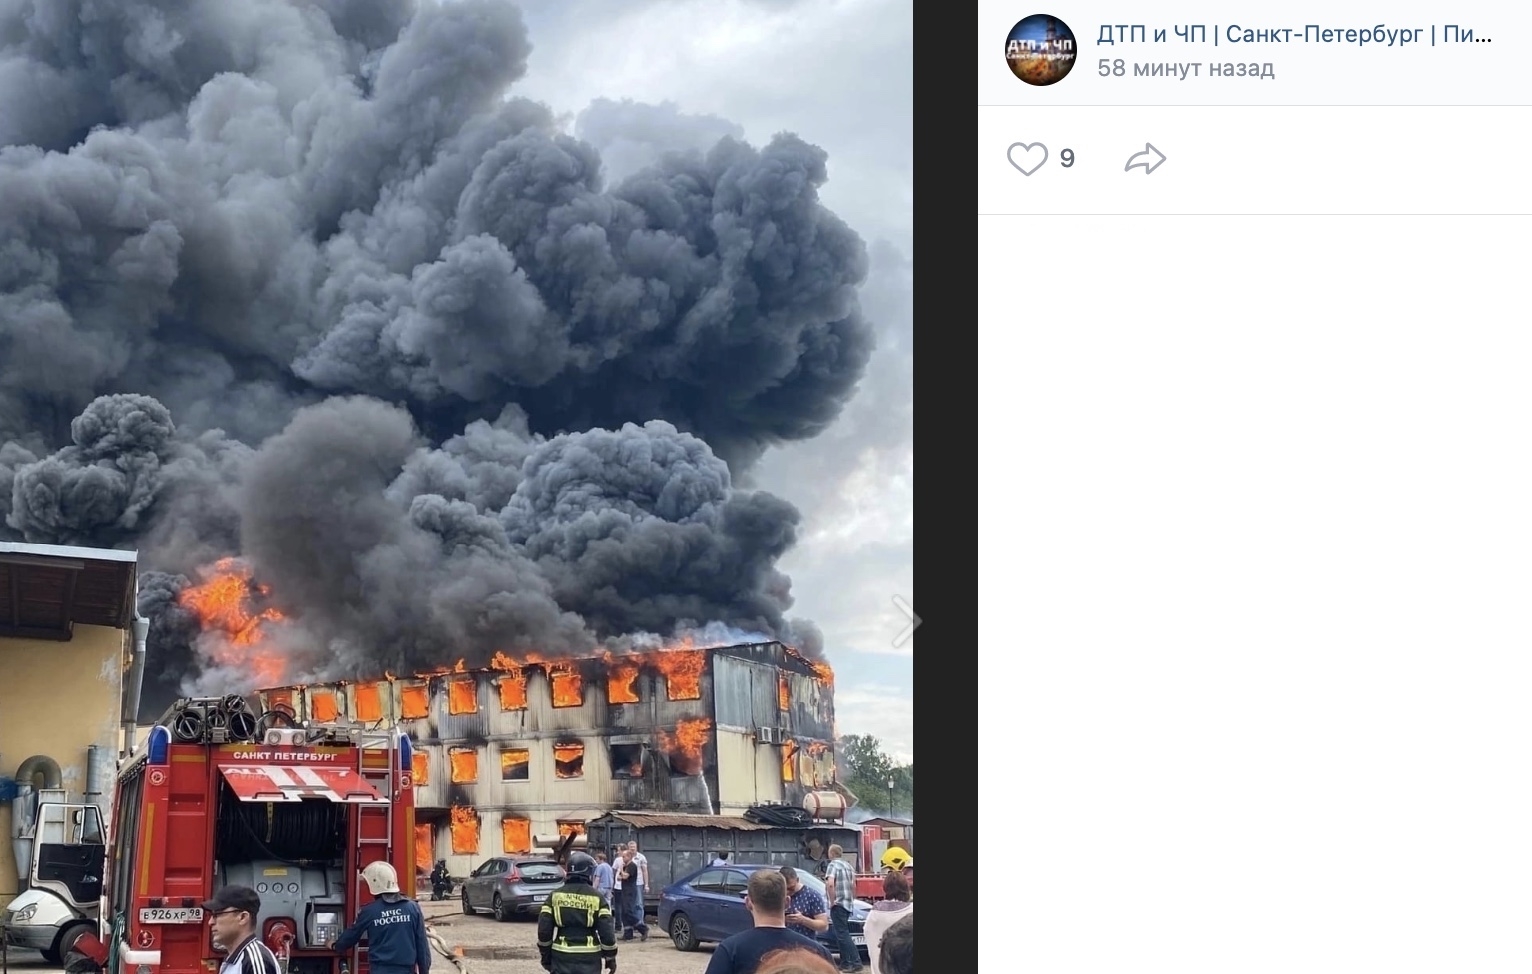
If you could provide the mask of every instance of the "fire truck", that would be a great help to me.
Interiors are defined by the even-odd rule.
[[[391,863],[402,878],[415,876],[411,738],[399,730],[340,723],[299,722],[289,708],[253,711],[243,697],[181,699],[150,729],[144,747],[119,770],[108,841],[99,938],[86,936],[75,948],[108,974],[203,974],[219,965],[201,904],[226,884],[250,886],[262,897],[256,933],[272,948],[290,974],[363,974],[368,969],[364,947],[343,955],[329,947],[372,897],[359,872],[378,859]]]

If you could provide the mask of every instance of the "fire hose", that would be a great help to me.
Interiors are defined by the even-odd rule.
[[[812,815],[804,808],[792,806],[753,806],[744,811],[743,818],[754,823],[786,828],[808,828],[813,826],[814,822]]]
[[[433,948],[455,966],[460,974],[468,974],[468,969],[465,958],[458,952],[449,949],[441,936],[428,921],[425,926],[427,938]]]

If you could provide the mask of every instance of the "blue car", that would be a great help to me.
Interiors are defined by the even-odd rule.
[[[731,864],[727,866],[704,867],[663,889],[658,912],[659,925],[667,932],[678,950],[695,951],[701,943],[718,941],[751,928],[754,924],[744,902],[749,875],[761,869],[780,870],[780,864]],[[848,925],[862,958],[866,957],[864,922],[872,905],[857,899]],[[801,882],[824,896],[825,888],[822,880],[805,870],[797,869]],[[834,956],[836,948],[831,931],[827,929],[817,934],[817,938]]]

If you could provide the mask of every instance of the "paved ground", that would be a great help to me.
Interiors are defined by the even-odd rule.
[[[502,923],[487,915],[464,916],[457,901],[431,902],[427,899],[420,901],[425,913],[448,947],[463,947],[469,974],[540,974],[536,944],[536,923],[529,918]],[[652,926],[648,943],[619,942],[619,974],[703,974],[711,956],[711,945],[706,945],[694,952],[679,952],[669,939]],[[445,961],[438,960],[432,970],[446,974],[451,968]]]

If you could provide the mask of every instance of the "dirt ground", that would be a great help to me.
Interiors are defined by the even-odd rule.
[[[432,925],[449,947],[463,947],[469,974],[541,974],[536,943],[536,923],[530,919],[516,919],[502,924],[486,914],[464,916],[456,900],[437,902],[424,898],[419,902]],[[711,957],[711,945],[705,945],[695,952],[679,952],[668,937],[652,925],[648,943],[619,941],[618,974],[703,974]],[[433,964],[433,974],[449,974],[451,964],[438,956]]]

